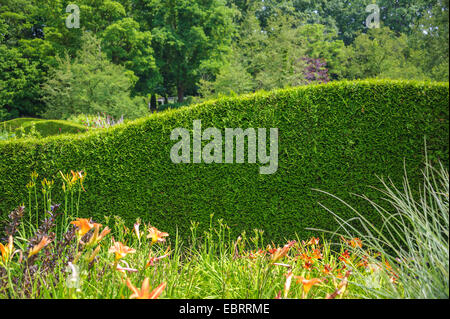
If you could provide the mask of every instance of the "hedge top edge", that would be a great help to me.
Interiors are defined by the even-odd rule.
[[[236,100],[241,100],[246,101],[254,99],[258,97],[264,97],[275,96],[293,92],[297,93],[320,89],[328,87],[335,87],[339,86],[343,87],[360,86],[383,86],[390,85],[420,87],[436,87],[449,88],[449,82],[422,81],[412,80],[399,80],[367,79],[365,80],[357,80],[351,81],[347,80],[330,82],[326,84],[314,84],[305,86],[293,87],[268,91],[261,90],[254,93],[245,94],[237,96],[226,96],[210,100],[197,104],[182,107],[178,109],[168,109],[158,113],[154,113],[149,115],[129,122],[125,124],[109,128],[107,131],[104,130],[81,132],[77,134],[64,134],[57,136],[51,136],[40,138],[29,137],[16,140],[12,140],[0,141],[0,147],[6,145],[32,145],[45,144],[54,141],[72,141],[76,139],[83,139],[99,135],[110,134],[118,130],[123,130],[130,127],[138,126],[148,121],[152,121],[160,119],[168,119],[174,116],[195,110],[199,110],[208,106],[212,106],[222,102],[232,102]],[[57,121],[55,120],[47,120],[50,121]]]

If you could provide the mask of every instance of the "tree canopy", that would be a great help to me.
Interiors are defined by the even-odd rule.
[[[184,102],[186,96],[205,98],[220,94],[236,94],[268,89],[307,84],[316,81],[368,78],[397,78],[448,81],[448,16],[449,0],[378,0],[380,28],[368,28],[365,21],[371,12],[365,9],[373,0],[151,0],[76,0],[79,11],[79,28],[68,28],[65,21],[75,13],[67,9],[71,1],[63,0],[0,0],[0,120],[22,116],[35,116],[60,117],[67,113],[53,113],[56,101],[49,84],[56,89],[68,84],[69,79],[63,68],[71,67],[71,85],[94,85],[86,79],[95,77],[100,62],[99,76],[117,74],[117,79],[109,79],[111,88],[118,84],[119,100],[124,98],[142,102],[142,107],[148,107],[150,96],[177,96],[179,102]],[[95,42],[102,53],[91,61],[81,58],[86,49],[86,41]],[[123,110],[118,112],[133,114],[128,106],[122,106]],[[73,101],[78,92],[67,93]],[[97,103],[107,103],[97,96]],[[99,107],[109,111],[111,105]],[[68,101],[60,104],[62,110]]]

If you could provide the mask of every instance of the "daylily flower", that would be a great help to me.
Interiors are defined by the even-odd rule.
[[[299,259],[298,258],[306,262],[310,262],[312,261],[312,257],[310,256],[306,253],[302,253],[295,259]]]
[[[318,259],[322,259],[323,257],[322,253],[321,253],[320,249],[314,249],[313,251],[312,258]]]
[[[251,251],[249,252],[247,257],[250,259],[255,259],[259,257],[265,256],[266,255],[266,251],[261,249],[257,250],[259,251],[251,252]]]
[[[347,271],[345,275],[345,276],[342,277],[342,281],[339,284],[336,289],[332,294],[328,294],[326,295],[326,299],[333,299],[337,297],[338,295],[342,295],[346,290],[348,285],[348,278],[351,274],[351,271]]]
[[[271,254],[271,259],[274,263],[278,261],[287,255],[289,248],[288,246],[284,246],[283,248],[278,248],[269,250],[269,251]]]
[[[126,256],[128,254],[137,252],[136,251],[136,250],[124,245],[120,242],[116,242],[113,238],[113,247],[112,245],[109,249],[109,253],[115,253],[115,257],[116,261]]]
[[[353,248],[362,248],[362,242],[360,238],[353,238],[350,240],[346,240],[342,235],[340,239],[349,245]]]
[[[391,273],[390,280],[391,282],[395,284],[397,282],[398,276],[393,270],[392,266],[391,266],[387,260],[384,261],[385,266],[390,273]]]
[[[305,298],[306,296],[312,287],[313,286],[322,282],[322,279],[317,278],[307,279],[301,276],[295,276],[296,280],[297,278],[297,283],[302,283],[302,284],[304,295]]]
[[[0,260],[3,265],[6,265],[9,261],[10,258],[12,254],[13,248],[13,237],[11,236],[9,236],[8,244],[7,245],[3,245],[1,242],[0,244],[1,260]]]
[[[156,262],[160,260],[169,256],[169,252],[168,254],[166,250],[166,253],[164,255],[157,257],[150,256],[152,255],[152,254],[151,250],[149,254],[148,260],[145,267],[154,266]]]
[[[117,270],[122,273],[129,272],[138,272],[138,270],[130,267],[127,262],[123,261],[120,262],[123,262],[126,266],[127,267],[122,267],[119,262],[118,265],[117,263],[116,270]]]
[[[165,288],[166,286],[166,282],[162,283],[156,288],[152,291],[150,291],[149,280],[148,276],[144,281],[143,281],[141,289],[135,288],[127,277],[127,279],[126,283],[129,289],[133,291],[133,293],[130,297],[130,299],[136,298],[137,299],[157,299],[161,294]]]
[[[340,257],[339,255],[339,260],[345,262],[347,262],[350,257],[350,255],[348,251],[346,249],[341,255]]]
[[[313,264],[310,262],[305,262],[304,266],[303,267],[308,270],[310,270],[311,269]]]
[[[367,268],[368,266],[368,258],[367,256],[363,256],[361,261],[359,262],[357,266],[360,267]]]
[[[80,238],[86,234],[88,232],[94,227],[94,223],[92,223],[90,219],[81,218],[77,218],[77,220],[71,222],[71,224],[75,225],[78,228],[77,233],[78,238]]]
[[[81,188],[82,188],[84,192],[85,190],[82,184],[86,176],[86,173],[82,172],[84,171],[79,171],[75,172],[72,170],[71,169],[72,178],[70,181],[70,182],[72,185],[79,181]],[[67,179],[69,179],[68,177]]]
[[[312,237],[307,243],[307,245],[318,245],[319,243],[319,238]]]
[[[96,223],[94,223],[94,232],[92,236],[87,244],[90,245],[95,245],[99,243],[105,236],[111,232],[111,229],[107,226],[103,229],[101,233],[99,235],[100,227],[103,225]]]
[[[282,248],[277,248],[267,250],[272,254],[271,255],[271,261],[275,263],[281,259],[286,256],[289,251],[289,249],[297,242],[293,241],[287,244]]]
[[[331,273],[332,271],[332,267],[330,266],[331,265],[325,264],[323,269],[323,273],[327,275]]]
[[[147,238],[151,238],[152,240],[152,244],[156,243],[157,242],[161,242],[165,241],[165,237],[169,236],[169,234],[164,232],[159,231],[157,228],[153,227],[152,226],[149,230],[149,235],[148,233]]]
[[[293,275],[294,274],[290,271],[286,276],[287,277],[286,280],[284,287],[284,299],[286,299],[288,295],[288,293],[290,289],[292,279]]]
[[[47,244],[51,242],[47,236],[43,236],[43,237],[40,242],[31,249],[29,253],[28,258],[36,254],[44,248]]]

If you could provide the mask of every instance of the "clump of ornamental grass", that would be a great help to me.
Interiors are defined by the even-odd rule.
[[[411,185],[405,172],[402,188],[398,188],[391,180],[380,179],[384,189],[379,189],[384,198],[386,205],[376,203],[365,196],[359,196],[368,201],[383,221],[382,227],[376,227],[366,219],[363,215],[339,198],[327,193],[340,201],[354,212],[356,217],[351,220],[344,220],[332,211],[328,210],[335,218],[340,225],[339,233],[346,235],[353,234],[361,238],[370,250],[381,253],[384,260],[381,265],[383,270],[380,274],[391,277],[391,284],[385,285],[380,284],[379,279],[360,274],[361,297],[368,298],[424,298],[428,299],[449,298],[449,178],[448,171],[441,163],[437,169],[427,160],[423,172],[423,183],[419,188],[419,192],[414,192],[416,185]],[[367,256],[365,261],[369,264],[373,264],[373,256]],[[360,227],[350,223],[354,220],[358,221]],[[364,253],[360,251],[356,254],[364,258]],[[415,198],[413,194],[419,194]]]

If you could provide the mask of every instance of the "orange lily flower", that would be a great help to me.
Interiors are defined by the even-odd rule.
[[[283,248],[276,248],[267,250],[271,253],[271,261],[275,263],[284,257],[288,254],[289,250],[296,242],[294,241],[287,243]]]
[[[286,256],[289,250],[289,246],[285,246],[282,248],[271,249],[269,252],[272,254],[271,257],[272,262],[276,262]]]
[[[109,253],[115,253],[115,257],[116,261],[126,256],[128,254],[137,252],[136,251],[136,250],[124,245],[120,242],[116,242],[113,238],[114,245],[109,248]]]
[[[98,237],[98,241],[100,241],[107,235],[111,232],[111,230],[108,226],[104,228]]]
[[[77,232],[77,236],[80,238],[86,234],[88,232],[94,227],[94,223],[92,223],[90,219],[81,218],[77,218],[77,220],[71,222],[71,224],[75,225],[78,229]]]
[[[99,235],[100,227],[103,225],[96,223],[94,223],[94,232],[88,243],[88,245],[95,245],[99,243],[105,236],[111,232],[111,228],[110,230],[108,226],[107,225]]]
[[[368,266],[368,258],[367,256],[363,256],[361,261],[358,263],[358,267],[367,268]]]
[[[302,283],[303,289],[305,296],[306,296],[312,287],[313,286],[322,282],[322,279],[317,278],[307,279],[301,276],[295,276],[296,280],[297,278],[297,283]]]
[[[350,257],[350,255],[348,251],[346,249],[339,258],[340,261],[347,262],[347,261]]]
[[[310,262],[312,259],[313,258],[306,253],[302,253],[297,257],[306,262]]]
[[[76,176],[77,180],[81,181],[80,182],[80,185],[84,192],[85,190],[83,186],[83,182],[86,176],[86,173],[82,171],[78,171],[77,173],[76,171]],[[74,172],[71,173],[74,174]]]
[[[304,267],[305,269],[310,270],[312,267],[313,263],[309,262],[305,262]]]
[[[343,241],[353,248],[362,248],[362,242],[360,238],[352,238],[351,240],[347,240],[342,236],[341,235],[341,240]]]
[[[150,251],[148,258],[148,260],[145,267],[154,266],[156,262],[160,260],[169,256],[169,247],[166,251],[164,255],[157,257],[153,257],[152,255],[152,251]]]
[[[329,274],[332,272],[332,267],[330,265],[326,264],[325,266],[324,264],[323,272],[328,275]]]
[[[47,236],[44,236],[39,243],[32,248],[29,253],[28,258],[36,254],[44,248],[47,244],[51,242]]]
[[[318,259],[322,259],[323,257],[322,253],[321,253],[320,249],[314,249],[313,253],[312,258]]]
[[[159,231],[156,227],[151,227],[149,230],[149,235],[148,233],[147,238],[151,238],[152,240],[152,244],[153,244],[157,242],[161,242],[165,241],[165,237],[169,236],[169,234],[164,232]]]
[[[319,238],[312,237],[308,242],[307,245],[318,245],[319,243]]]
[[[9,236],[8,244],[7,245],[3,245],[1,242],[0,244],[1,260],[0,260],[2,264],[7,264],[11,256],[13,249],[13,237],[11,236]]]
[[[156,288],[152,291],[150,291],[149,279],[148,277],[143,280],[141,289],[135,288],[127,277],[127,279],[126,283],[129,289],[133,291],[133,293],[130,297],[130,299],[136,298],[137,299],[157,299],[161,294],[165,288],[166,286],[166,282],[162,283]]]

